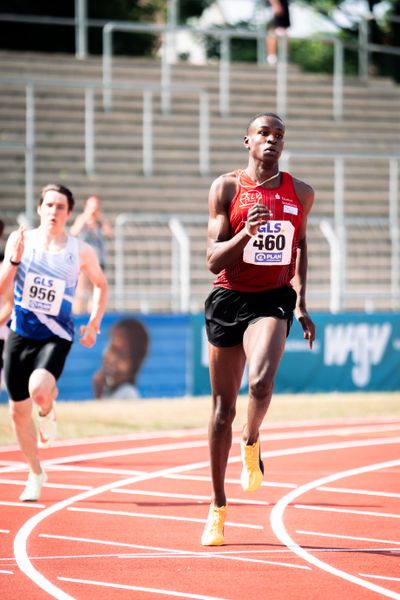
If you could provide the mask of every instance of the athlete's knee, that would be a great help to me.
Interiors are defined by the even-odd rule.
[[[14,426],[20,426],[29,421],[32,413],[31,404],[28,398],[27,400],[18,402],[10,402],[9,406],[9,410],[10,416]]]
[[[215,408],[213,416],[213,425],[214,431],[220,431],[224,430],[228,427],[231,427],[233,422],[236,415],[236,409],[234,405],[229,404],[225,404],[221,401],[221,397],[216,397]]]
[[[54,377],[44,369],[38,369],[32,373],[29,382],[29,390],[30,396],[34,403],[42,407],[46,407],[52,401],[55,396],[56,385]]]
[[[268,400],[272,394],[274,382],[272,378],[267,378],[259,376],[254,377],[249,379],[249,392],[251,396],[257,400],[261,401]]]

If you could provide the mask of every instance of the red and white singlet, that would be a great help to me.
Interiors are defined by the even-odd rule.
[[[214,286],[245,292],[252,292],[263,291],[289,285],[294,275],[299,232],[303,216],[303,207],[296,194],[292,177],[289,173],[281,172],[281,183],[278,187],[271,189],[260,187],[242,170],[237,170],[236,174],[238,179],[238,190],[230,205],[229,214],[232,236],[236,235],[245,225],[249,208],[257,203],[267,204],[273,215],[271,220],[259,225],[257,234],[250,239],[244,250],[243,255],[236,263],[221,271],[214,282]]]

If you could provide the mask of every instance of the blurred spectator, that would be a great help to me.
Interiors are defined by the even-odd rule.
[[[268,0],[273,12],[273,17],[268,26],[266,44],[267,60],[268,64],[275,65],[277,62],[277,54],[278,42],[277,37],[280,36],[287,35],[287,30],[290,26],[289,0]]]
[[[110,335],[110,340],[103,354],[103,361],[101,367],[93,376],[93,387],[95,399],[117,399],[126,400],[141,397],[135,383],[143,362],[148,353],[149,339],[147,331],[141,322],[132,318],[127,318],[119,321],[113,325]]]
[[[11,315],[13,307],[13,300],[12,288],[1,295],[0,296],[0,383],[3,365],[3,356],[4,344],[8,334],[9,328],[8,330],[7,324]],[[2,239],[4,231],[4,222],[0,219],[0,239]],[[1,248],[0,253],[0,265],[4,258],[4,250],[5,249]]]
[[[98,195],[91,195],[86,200],[83,212],[78,215],[75,220],[70,229],[71,235],[78,237],[93,247],[97,255],[101,268],[105,271],[107,258],[106,251],[106,238],[111,237],[113,230],[111,223],[101,212],[100,199]],[[76,314],[82,314],[91,310],[91,299],[92,285],[86,276],[81,272],[78,283],[73,309]]]
[[[5,225],[3,220],[0,220],[0,241],[3,237]],[[4,249],[3,245],[1,245],[0,250],[0,263],[3,261],[4,257]]]

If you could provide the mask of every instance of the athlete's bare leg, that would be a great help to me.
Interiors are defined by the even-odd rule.
[[[25,400],[17,402],[10,400],[9,404],[11,417],[13,425],[21,450],[25,457],[29,466],[30,471],[38,475],[41,473],[41,468],[38,455],[37,434],[32,415],[32,400],[29,398]]]
[[[259,436],[259,431],[270,404],[272,395],[275,376],[284,351],[287,332],[287,321],[273,317],[264,317],[249,325],[244,335],[243,343],[249,366],[249,397],[247,421],[243,433],[243,439],[250,445],[254,444]]]
[[[52,408],[58,392],[56,385],[56,381],[53,375],[45,369],[40,368],[32,372],[29,381],[29,388],[30,396],[35,404],[38,406],[40,416],[46,416]]]
[[[219,348],[209,344],[209,360],[213,407],[209,427],[209,443],[213,493],[212,503],[218,506],[226,506],[226,498],[224,482],[228,457],[232,442],[232,425],[236,412],[236,402],[245,365],[245,356],[242,345],[226,348]]]

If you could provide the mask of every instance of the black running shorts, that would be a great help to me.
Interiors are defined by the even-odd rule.
[[[269,27],[286,29],[290,27],[291,23],[290,21],[289,4],[288,0],[280,0],[282,8],[282,14],[278,15],[274,14],[270,23]]]
[[[205,318],[208,341],[213,345],[219,347],[231,347],[242,343],[244,333],[249,324],[263,317],[274,317],[287,320],[287,336],[293,321],[293,313],[296,303],[297,295],[294,289],[288,285],[280,288],[259,292],[240,292],[219,287],[215,287],[208,296],[205,303]]]
[[[3,366],[3,357],[4,343],[4,339],[0,339],[0,374],[1,374]]]
[[[71,348],[72,342],[63,339],[56,336],[43,340],[33,340],[23,337],[11,330],[5,345],[4,370],[4,376],[6,385],[10,399],[17,401],[26,400],[29,396],[29,379],[33,371],[39,368],[47,369],[57,381],[63,370],[66,359]]]

